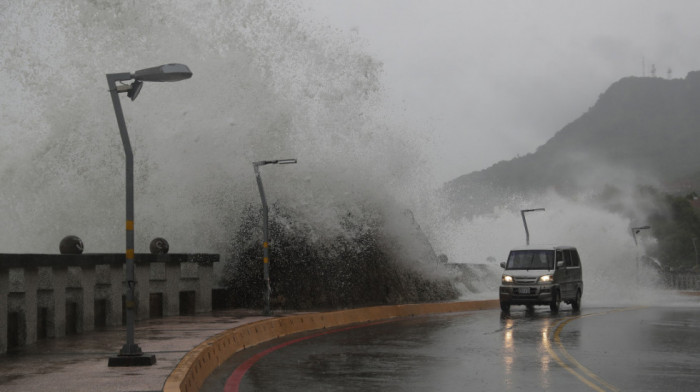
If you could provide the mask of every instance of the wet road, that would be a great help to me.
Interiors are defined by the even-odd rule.
[[[353,391],[364,390],[399,391],[545,391],[549,390],[586,391],[698,391],[700,385],[700,306],[682,307],[585,308],[577,315],[566,309],[553,316],[546,307],[537,307],[534,312],[526,312],[524,307],[516,307],[506,317],[498,311],[483,311],[433,317],[420,317],[305,335],[275,341],[240,353],[230,359],[208,379],[202,391]]]

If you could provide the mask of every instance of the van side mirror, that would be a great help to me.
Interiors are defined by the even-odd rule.
[[[564,267],[564,262],[563,260],[559,260],[558,262],[557,260],[557,267],[560,268]]]
[[[501,268],[504,269],[506,268],[506,264],[505,262],[501,262],[500,265]]]

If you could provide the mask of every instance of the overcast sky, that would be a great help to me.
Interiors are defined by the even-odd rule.
[[[613,82],[628,76],[650,76],[652,64],[658,77],[684,78],[688,71],[700,70],[700,2],[695,0],[646,1],[642,0],[533,1],[399,0],[304,0],[312,16],[320,22],[357,35],[366,43],[368,52],[383,64],[383,82],[396,119],[413,125],[430,138],[426,145],[429,157],[435,164],[438,181],[446,181],[475,170],[481,170],[497,162],[532,152],[564,126],[584,113]]]

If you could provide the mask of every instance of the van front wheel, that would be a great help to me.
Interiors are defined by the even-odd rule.
[[[506,302],[501,301],[500,304],[501,310],[506,313],[509,312],[510,308],[510,304]]]
[[[557,313],[559,310],[560,305],[561,301],[561,296],[559,290],[555,290],[553,294],[552,302],[550,304],[550,309],[552,313]]]

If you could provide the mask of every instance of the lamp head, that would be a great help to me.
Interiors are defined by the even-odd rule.
[[[271,164],[295,164],[297,163],[297,159],[283,159],[279,160],[275,160],[261,161],[253,162],[254,167],[261,166]]]
[[[189,79],[192,75],[192,73],[186,65],[174,63],[175,64],[167,64],[136,71],[130,75],[132,78],[138,81],[163,82],[171,82]]]
[[[295,159],[283,159],[281,160],[277,160],[276,164],[296,164],[297,162],[297,160]]]
[[[128,97],[133,101],[136,99],[142,87],[143,83],[142,81],[136,80],[131,84],[130,88],[127,92],[127,97]]]

